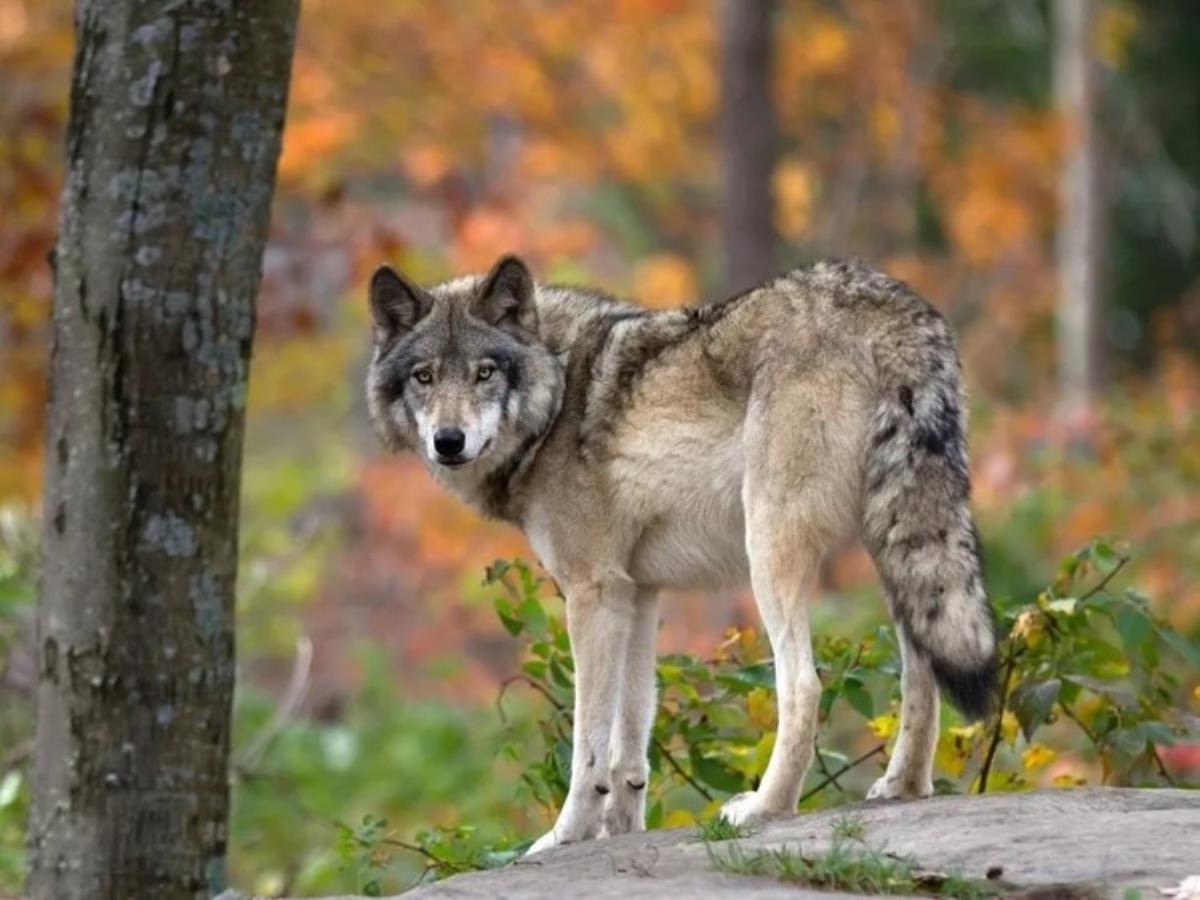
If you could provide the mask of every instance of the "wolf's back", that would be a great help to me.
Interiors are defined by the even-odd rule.
[[[865,469],[864,537],[879,569],[894,616],[918,652],[928,658],[940,686],[953,703],[969,717],[982,717],[988,710],[996,679],[996,645],[992,613],[983,587],[979,538],[970,515],[965,404],[960,385],[960,365],[947,324],[935,310],[898,282],[887,280],[897,306],[895,319],[872,341],[880,391],[870,430]]]

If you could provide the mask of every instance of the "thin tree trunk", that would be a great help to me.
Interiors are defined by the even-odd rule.
[[[722,221],[726,263],[726,288],[729,294],[749,288],[775,274],[777,236],[773,218],[771,181],[776,158],[776,125],[771,93],[773,28],[776,9],[776,0],[719,0],[721,43],[720,76],[721,80],[720,141],[723,153],[723,182]]]
[[[1058,229],[1058,264],[1059,286],[1058,325],[1059,404],[1061,413],[1071,422],[1087,418],[1100,377],[1098,343],[1099,263],[1101,251],[1101,222],[1097,196],[1097,145],[1094,120],[1096,70],[1091,47],[1095,16],[1095,0],[1056,0],[1057,43],[1055,65],[1055,84],[1057,103],[1065,139],[1060,175],[1060,213]]]
[[[79,0],[54,303],[46,461],[44,567],[38,618],[39,685],[28,891],[32,898],[201,897],[222,890],[229,795],[227,765],[234,670],[233,604],[243,420],[255,303],[283,121],[298,0],[215,0],[201,3],[164,0]]]

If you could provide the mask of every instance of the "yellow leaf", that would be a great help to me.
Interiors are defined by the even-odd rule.
[[[898,716],[894,712],[873,717],[868,723],[869,727],[875,735],[885,738],[889,738],[896,732],[899,722]]]
[[[774,747],[776,739],[776,733],[772,731],[765,734],[759,741],[755,748],[753,760],[753,772],[764,772],[767,765]]]
[[[956,777],[962,774],[974,749],[977,738],[982,732],[982,724],[977,722],[969,726],[949,728],[946,732],[939,736],[935,756],[938,766],[951,775]]]
[[[1018,616],[1013,628],[1014,635],[1023,638],[1029,647],[1036,647],[1044,637],[1044,625],[1040,611],[1029,607]]]
[[[1116,659],[1101,662],[1095,666],[1095,672],[1099,677],[1106,678],[1117,678],[1122,677],[1128,674],[1130,670],[1130,666],[1127,660]]]
[[[1057,759],[1057,752],[1051,748],[1039,743],[1033,743],[1022,753],[1022,764],[1027,771],[1044,766]]]
[[[812,175],[808,166],[798,159],[791,158],[780,161],[773,174],[772,183],[775,211],[774,219],[778,229],[785,237],[796,238],[804,234],[809,227],[813,197]]]
[[[1019,722],[1013,713],[1009,710],[1005,710],[1002,717],[1001,727],[1002,735],[1005,742],[1010,744],[1014,743],[1019,730]]]
[[[1067,773],[1054,776],[1051,783],[1055,786],[1062,787],[1068,787],[1081,786],[1087,783],[1086,778]]]
[[[806,62],[813,71],[827,72],[839,68],[849,57],[850,41],[845,29],[837,20],[830,16],[823,16],[812,23],[808,31]]]
[[[1129,3],[1119,2],[1103,4],[1096,22],[1093,37],[1095,52],[1105,63],[1114,68],[1120,68],[1127,62],[1129,46],[1139,31],[1140,23],[1138,12]]]
[[[961,748],[952,739],[944,738],[939,738],[935,756],[935,760],[938,766],[952,776],[957,777],[961,775],[965,768],[967,756],[963,753]]]
[[[776,724],[776,705],[770,693],[765,688],[754,688],[747,697],[747,709],[750,720],[760,728],[766,730],[773,729]]]
[[[663,820],[663,827],[668,828],[688,826],[694,824],[696,820],[695,814],[691,811],[684,809],[676,809],[668,813]]]

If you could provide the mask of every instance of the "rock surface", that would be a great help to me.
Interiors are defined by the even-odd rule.
[[[1200,873],[1200,791],[1085,788],[971,796],[946,796],[911,802],[877,801],[780,820],[739,841],[744,850],[785,847],[811,855],[829,849],[835,822],[850,817],[862,823],[862,841],[870,848],[913,858],[919,869],[980,879],[997,869],[1006,894],[1040,897],[1123,896],[1126,888],[1140,889],[1145,900]],[[767,879],[724,874],[714,871],[707,847],[693,829],[676,829],[581,843],[546,851],[499,870],[464,874],[405,893],[406,900],[434,898],[681,898],[699,898],[837,896]],[[719,842],[710,846],[721,853],[728,844]]]

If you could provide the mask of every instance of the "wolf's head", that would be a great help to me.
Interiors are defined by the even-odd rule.
[[[549,428],[561,404],[563,376],[562,364],[539,339],[535,284],[526,265],[517,256],[503,256],[486,276],[467,276],[428,288],[420,287],[385,265],[372,275],[369,292],[375,346],[367,378],[367,401],[374,427],[382,442],[393,450],[410,449],[419,453],[436,475],[464,488],[513,459]]]

